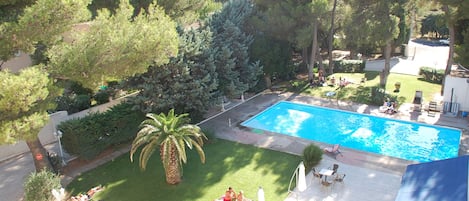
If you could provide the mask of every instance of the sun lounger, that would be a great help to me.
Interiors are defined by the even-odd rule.
[[[338,144],[336,144],[332,147],[328,147],[324,148],[324,152],[335,154],[341,154],[340,149],[339,151],[340,145]]]
[[[414,111],[421,111],[423,99],[423,95],[422,91],[416,91],[415,94],[413,101],[414,107]]]

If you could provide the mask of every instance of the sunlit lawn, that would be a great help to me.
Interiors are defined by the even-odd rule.
[[[159,157],[159,152],[157,151],[148,165],[146,171],[141,171],[138,165],[138,161],[130,162],[128,153],[89,172],[83,174],[75,179],[71,184],[67,186],[67,190],[73,194],[84,193],[89,189],[98,185],[103,185],[105,190],[95,195],[92,200],[127,201],[132,200],[145,201],[156,200],[179,201],[211,201],[221,196],[228,186],[232,186],[236,191],[243,190],[248,198],[257,200],[257,190],[260,185],[265,189],[266,200],[283,200],[287,195],[289,182],[293,172],[301,159],[297,156],[279,152],[222,140],[218,140],[215,142],[204,146],[207,161],[203,165],[195,151],[189,150],[189,161],[184,167],[184,175],[182,183],[174,186],[166,184],[164,173]]]
[[[415,91],[419,90],[423,92],[424,100],[427,102],[432,100],[434,95],[440,93],[441,88],[441,84],[437,84],[424,81],[418,76],[391,73],[388,78],[386,86],[386,93],[400,97],[406,103],[412,103],[415,95]],[[379,84],[379,72],[367,72],[363,73],[336,73],[328,77],[335,77],[338,83],[339,77],[344,77],[348,80],[351,80],[355,83],[348,85],[340,91],[340,100],[359,100],[360,87],[371,87]],[[308,86],[305,79],[303,82],[303,88],[300,93],[326,98],[325,94],[329,91],[334,91],[338,92],[337,86],[333,87],[329,86],[312,88]],[[395,90],[395,86],[396,81],[401,83],[400,91],[398,93],[392,92]],[[367,77],[366,83],[360,83],[362,77]],[[370,92],[367,89],[366,93]]]

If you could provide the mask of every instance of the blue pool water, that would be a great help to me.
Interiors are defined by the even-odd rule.
[[[298,137],[330,144],[340,144],[341,146],[363,151],[385,155],[413,161],[424,162],[457,157],[458,153],[461,134],[460,130],[444,127],[430,125],[379,117],[351,112],[282,101],[270,107],[264,111],[245,121],[241,125],[252,128]]]

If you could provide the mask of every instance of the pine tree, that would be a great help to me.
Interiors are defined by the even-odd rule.
[[[161,65],[169,62],[169,58],[177,55],[178,37],[175,24],[158,6],[154,5],[150,6],[150,10],[133,17],[133,9],[127,1],[123,0],[114,15],[110,15],[109,11],[103,11],[99,13],[96,19],[90,22],[88,31],[80,32],[75,34],[73,43],[64,43],[55,46],[48,52],[50,59],[49,71],[55,76],[80,82],[84,86],[88,88],[95,89],[108,79],[115,79],[120,80],[141,73],[146,72],[151,64]]]
[[[252,35],[248,35],[243,29],[246,21],[252,12],[253,8],[251,2],[247,0],[231,0],[225,4],[221,12],[214,15],[209,21],[209,25],[215,37],[213,42],[215,62],[217,69],[219,84],[219,89],[222,96],[237,97],[257,84],[259,77],[262,72],[262,68],[258,62],[251,62],[249,56],[249,48],[253,41]]]
[[[172,59],[169,63],[164,65],[151,67],[150,70],[139,77],[139,84],[135,87],[141,91],[132,102],[143,112],[164,112],[174,108],[177,113],[190,113],[193,119],[198,119],[214,104],[214,93],[217,87],[217,82],[214,62],[210,50],[212,37],[211,33],[208,29],[181,31],[179,51],[178,56]]]
[[[47,73],[42,70],[40,66],[35,66],[23,70],[18,74],[14,74],[7,71],[0,71],[0,144],[8,144],[15,143],[21,140],[25,141],[29,148],[33,157],[36,171],[41,171],[45,169],[52,170],[52,166],[47,156],[46,150],[42,145],[38,137],[39,131],[47,124],[49,117],[47,111],[53,107],[52,103],[58,92],[52,85]]]

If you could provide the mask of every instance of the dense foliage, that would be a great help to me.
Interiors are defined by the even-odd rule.
[[[262,73],[262,68],[258,61],[251,61],[249,55],[249,47],[253,41],[253,37],[245,32],[243,28],[247,19],[251,15],[253,8],[251,2],[246,0],[242,1],[232,0],[225,4],[221,12],[214,14],[208,23],[211,31],[213,31],[213,41],[212,52],[218,76],[218,85],[219,95],[231,97],[240,97],[240,95],[256,85],[258,81],[259,77]]]
[[[151,5],[148,12],[143,12],[132,18],[133,12],[133,7],[122,1],[114,16],[104,11],[98,14],[97,18],[93,22],[81,25],[90,29],[85,32],[79,32],[71,35],[73,42],[69,43],[64,42],[51,48],[48,53],[50,59],[49,70],[53,75],[77,81],[87,88],[96,89],[105,81],[111,79],[116,79],[120,80],[136,74],[146,72],[150,64],[161,65],[167,63],[171,57],[176,55],[178,43],[175,23],[156,5]]]
[[[431,67],[422,67],[421,69],[420,67],[419,75],[421,75],[423,79],[429,82],[442,84],[443,79],[444,75],[444,70],[438,69],[440,70],[435,69]]]
[[[359,73],[364,72],[366,61],[362,60],[335,60],[337,61],[333,61],[334,71],[337,73],[341,73],[345,72],[350,73]],[[324,69],[328,70],[328,67]]]
[[[26,142],[33,156],[39,155],[43,157],[39,160],[34,157],[35,161],[36,170],[40,171],[44,168],[51,168],[50,162],[46,159],[46,152],[40,143],[38,136],[39,131],[47,124],[49,117],[46,111],[54,106],[52,103],[58,92],[49,78],[46,72],[42,70],[41,66],[36,66],[22,70],[18,75],[7,71],[0,71],[0,144],[12,144],[22,140]]]
[[[210,55],[211,47],[212,33],[207,29],[190,29],[192,30],[181,31],[179,51],[178,56],[171,59],[170,63],[160,66],[154,66],[150,67],[149,71],[140,76],[131,79],[127,84],[131,87],[138,89],[141,92],[134,98],[131,101],[137,109],[145,113],[168,111],[172,108],[175,108],[177,113],[190,113],[193,119],[200,120],[202,116],[214,103],[214,94],[218,86],[216,70],[212,56]]]
[[[108,111],[101,113],[95,113],[79,119],[75,119],[63,122],[57,128],[62,131],[63,135],[62,140],[63,146],[66,151],[71,154],[76,155],[84,159],[92,159],[102,152],[110,147],[129,142],[134,138],[137,131],[139,122],[141,122],[144,117],[144,115],[131,109],[131,105],[124,103],[111,107]]]

